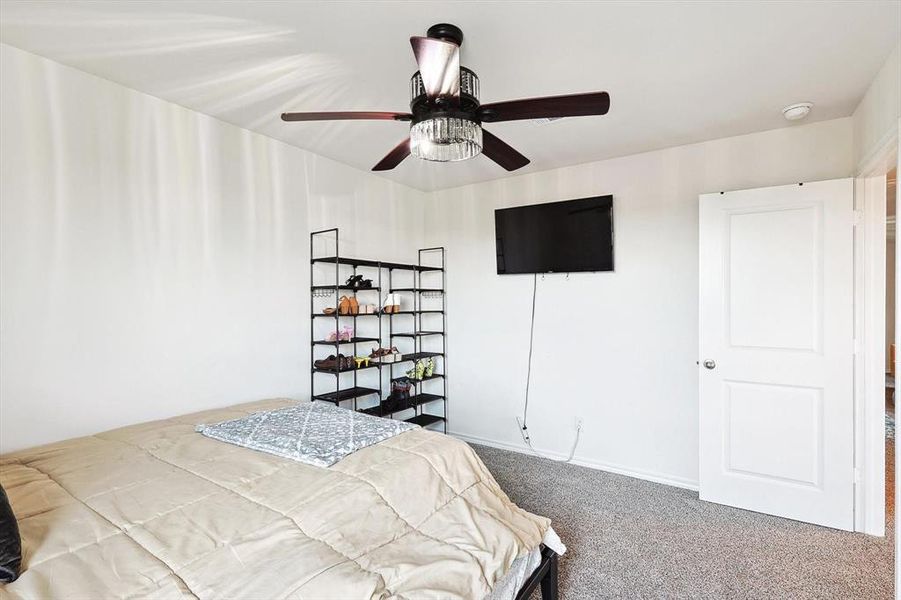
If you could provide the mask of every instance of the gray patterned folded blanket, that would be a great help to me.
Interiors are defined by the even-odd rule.
[[[256,413],[243,418],[212,424],[202,424],[195,427],[197,431],[210,438],[320,467],[328,467],[354,452],[418,427],[410,423],[368,415],[322,402],[302,402],[286,408]]]

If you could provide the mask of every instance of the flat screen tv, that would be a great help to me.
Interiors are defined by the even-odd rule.
[[[497,274],[596,272],[613,270],[613,196],[608,195],[495,210]]]

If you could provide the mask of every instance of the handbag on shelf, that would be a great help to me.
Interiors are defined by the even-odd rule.
[[[413,386],[412,382],[406,378],[400,378],[392,382],[392,388],[390,398],[391,401],[398,404],[405,403],[410,399]]]

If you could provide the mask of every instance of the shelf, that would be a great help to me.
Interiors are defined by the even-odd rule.
[[[422,393],[410,397],[404,401],[398,402],[389,399],[382,401],[380,405],[364,409],[360,411],[371,415],[380,416],[399,412],[415,408],[423,404],[437,401],[444,400],[443,396],[435,394]]]
[[[324,290],[353,291],[357,292],[364,291],[379,291],[381,287],[375,286],[364,288],[356,287],[345,285],[317,285],[315,286],[311,286],[311,291]]]
[[[444,332],[440,331],[417,331],[419,332],[397,333],[391,333],[392,337],[409,337],[411,338],[428,336],[433,335],[444,335]]]
[[[401,361],[396,361],[399,362],[410,361],[414,361],[420,359],[434,357],[443,357],[445,353],[439,352],[415,352],[417,353],[404,354]],[[393,364],[398,364],[396,363],[390,363]]]
[[[445,374],[436,373],[432,375],[418,380],[409,378],[405,376],[393,378],[391,382],[396,381],[403,379],[409,379],[414,383],[420,383],[426,381],[443,378]]]
[[[312,368],[312,372],[317,373],[323,373],[335,375],[342,373],[349,372],[360,371],[372,368],[378,368],[385,365],[378,363],[374,363],[370,362],[369,366],[363,366],[359,368],[354,367],[341,369],[327,369],[315,367]]]
[[[428,414],[421,414],[404,420],[406,422],[418,425],[423,427],[444,421],[444,417]]]
[[[440,372],[411,382],[409,398],[396,402],[385,396],[385,385],[395,381],[417,361],[442,358],[435,371],[444,368],[446,329],[438,320],[445,324],[446,270],[444,247],[420,249],[416,257],[417,264],[341,256],[339,228],[310,232],[311,351],[316,358],[327,353],[366,354],[378,345],[402,344],[412,350],[421,350],[420,345],[441,349],[435,352],[423,351],[391,356],[400,360],[389,363],[372,362],[359,368],[352,361],[347,368],[321,368],[311,365],[311,399],[356,409],[362,413],[400,419],[422,427],[446,425],[446,376]],[[379,300],[390,288],[392,292],[403,293],[408,310],[389,313],[383,311]],[[360,308],[375,303],[376,313],[339,314],[337,299],[342,296],[359,299]],[[324,339],[341,333],[341,327],[354,325],[353,338],[330,340]],[[316,256],[311,253],[317,241],[335,244],[319,248],[323,254],[335,253],[331,256]],[[413,315],[413,323],[405,319],[383,322],[383,315]],[[342,280],[359,283],[361,276],[371,283],[371,288],[342,284]],[[332,381],[314,377],[318,373],[335,376]],[[357,376],[357,371],[373,370],[368,375]],[[335,312],[327,314],[320,311],[329,306]],[[374,317],[375,321],[355,321],[364,317]],[[442,386],[424,383],[440,379]],[[314,285],[315,282],[335,282],[331,285]],[[442,402],[445,410],[430,404]],[[422,315],[434,323],[422,323]],[[442,394],[424,393],[426,389]],[[356,279],[346,279],[352,273]]]
[[[314,318],[318,317],[327,318],[343,318],[366,317],[377,317],[381,315],[378,313],[365,313],[351,314],[341,315],[336,313],[332,314],[314,313],[311,316]]]
[[[443,267],[439,267],[402,263],[381,261],[344,257],[336,257],[323,257],[311,259],[311,263],[317,263],[338,264],[362,267],[384,268],[420,271],[442,271]]]
[[[399,315],[434,314],[443,314],[444,310],[419,310],[417,311],[401,311],[394,313],[364,313],[341,315],[336,313],[334,314],[313,313],[311,316],[314,318],[318,317],[323,318],[335,318],[372,317],[376,317],[384,315],[388,316]]]
[[[431,402],[442,400],[444,399],[444,396],[436,394],[423,393],[409,397],[407,403],[411,406],[409,407],[414,407]]]
[[[335,403],[374,394],[381,394],[378,389],[363,387],[359,386],[337,391],[313,396],[313,400],[320,400]]]
[[[373,342],[377,342],[381,341],[377,338],[371,337],[355,337],[348,341],[337,341],[317,340],[312,342],[313,345],[321,345],[332,346],[353,344],[360,343]]]

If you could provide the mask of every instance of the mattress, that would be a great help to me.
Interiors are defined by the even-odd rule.
[[[511,502],[469,446],[445,435],[421,429],[409,431],[353,453],[327,469],[213,440],[194,431],[195,426],[291,405],[289,400],[270,400],[132,426],[0,457],[0,478],[19,521],[24,551],[22,576],[0,591],[2,598],[356,598],[379,599],[428,598],[485,598],[508,583],[514,562],[527,575],[530,556],[551,531],[548,519],[524,511]]]

